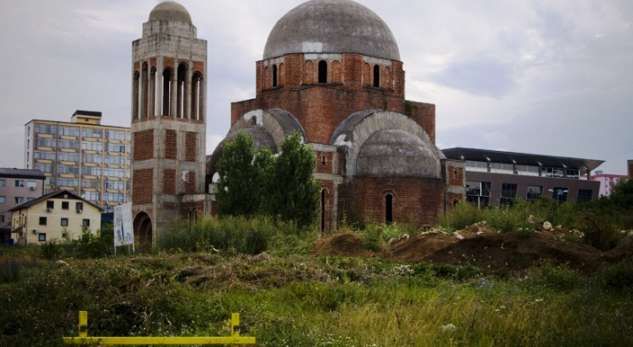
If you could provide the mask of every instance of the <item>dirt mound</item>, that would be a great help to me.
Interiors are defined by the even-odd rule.
[[[352,233],[342,233],[318,240],[315,245],[315,254],[322,255],[353,256],[372,256],[377,255],[398,261],[415,262],[427,261],[434,263],[461,265],[474,265],[488,272],[499,272],[518,271],[543,262],[568,265],[579,270],[593,270],[603,262],[621,259],[632,251],[633,247],[628,245],[609,253],[604,253],[588,245],[562,240],[554,234],[546,232],[528,233],[496,233],[483,226],[474,226],[452,234],[434,232],[398,239],[388,245],[380,254],[376,254],[365,247],[360,236]]]
[[[495,272],[501,272],[521,270],[545,261],[558,264],[566,264],[577,269],[586,270],[595,269],[599,264],[602,256],[601,252],[590,246],[578,243],[561,241],[554,238],[550,235],[542,233],[525,234],[515,233],[486,233],[476,236],[459,240],[425,257],[409,257],[415,261],[423,260],[438,263],[445,263],[458,265],[467,264],[475,265],[486,271]]]
[[[320,255],[345,256],[372,256],[375,254],[364,246],[363,240],[358,235],[351,233],[340,233],[317,240],[314,247],[314,253]]]

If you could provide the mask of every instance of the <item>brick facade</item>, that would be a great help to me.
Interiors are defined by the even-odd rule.
[[[188,161],[196,161],[197,155],[197,134],[193,132],[186,132],[185,137],[185,160]]]
[[[195,172],[190,171],[186,173],[185,189],[185,193],[190,194],[196,193],[196,176]]]
[[[395,222],[415,225],[420,227],[435,224],[443,211],[443,205],[445,189],[444,183],[441,179],[419,178],[388,178],[366,177],[356,177],[353,181],[345,185],[341,191],[342,203],[350,213],[349,218],[365,223],[385,223],[386,205],[385,198],[388,193],[393,195],[393,218]]]
[[[342,61],[328,61],[328,83],[318,85],[318,60],[305,60],[303,54],[289,54],[284,57],[283,66],[280,67],[285,77],[277,87],[272,88],[272,65],[266,61],[257,61],[257,98],[232,104],[231,120],[233,125],[246,112],[255,109],[281,108],[293,114],[303,126],[309,142],[326,144],[330,144],[332,134],[338,125],[352,113],[368,109],[379,109],[406,114],[424,128],[434,143],[435,135],[435,105],[404,101],[404,74],[402,63],[397,61],[385,61],[391,66],[381,66],[381,88],[376,88],[371,85],[372,79],[362,71],[374,66],[363,61],[363,56],[356,54],[341,54]]]
[[[133,160],[147,160],[153,158],[154,150],[154,133],[153,129],[146,130],[133,133],[133,141],[134,147]]]
[[[177,159],[177,135],[175,130],[174,130],[169,129],[165,130],[165,159]]]
[[[166,194],[176,194],[176,170],[172,169],[165,169],[163,172],[163,193]]]
[[[144,204],[152,202],[153,186],[153,169],[140,169],[133,171],[132,198],[135,204]]]

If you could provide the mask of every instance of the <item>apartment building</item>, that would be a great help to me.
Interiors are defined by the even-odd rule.
[[[43,190],[45,177],[39,170],[30,170],[10,168],[0,168],[0,244],[8,243],[10,239],[11,227],[11,213],[9,210],[15,206],[32,200],[39,197],[43,194]]]
[[[34,119],[25,124],[25,165],[27,169],[36,169],[42,171],[46,177],[44,188],[44,193],[62,190],[68,190],[107,210],[114,206],[127,202],[129,190],[130,144],[130,132],[128,127],[101,125],[102,112],[76,110],[69,122]]]
[[[508,206],[518,199],[530,201],[542,198],[550,198],[560,202],[582,202],[597,199],[600,186],[599,182],[591,181],[591,172],[604,162],[599,160],[521,153],[459,147],[442,150],[447,159],[464,161],[466,187],[466,200],[480,207],[491,206]]]
[[[100,230],[101,220],[101,208],[69,191],[57,191],[39,197],[16,206],[11,209],[12,215],[12,238],[16,244],[24,245],[31,244],[40,244],[48,242],[60,242],[77,239],[85,232],[96,232]]]

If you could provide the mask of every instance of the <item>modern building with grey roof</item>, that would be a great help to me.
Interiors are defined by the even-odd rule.
[[[30,201],[39,197],[43,194],[45,176],[41,171],[28,169],[6,168],[0,168],[0,244],[6,243],[10,239],[11,225],[11,214],[10,210],[17,205]]]

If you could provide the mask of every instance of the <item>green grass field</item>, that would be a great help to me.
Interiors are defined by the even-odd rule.
[[[476,269],[424,264],[402,264],[371,258],[318,257],[309,255],[263,256],[222,256],[205,253],[176,253],[144,256],[78,260],[68,259],[61,263],[26,254],[0,256],[0,346],[61,346],[61,337],[77,335],[77,310],[89,310],[89,335],[114,336],[202,336],[227,335],[225,322],[231,312],[240,312],[243,325],[241,334],[256,336],[262,346],[571,346],[618,346],[633,345],[633,267],[630,263],[617,264],[592,274],[580,274],[563,267],[543,265],[521,273],[493,277],[480,274]]]

